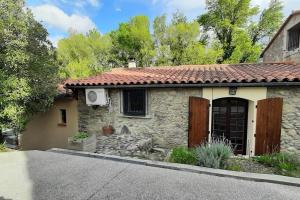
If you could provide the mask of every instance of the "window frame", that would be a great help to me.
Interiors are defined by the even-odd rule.
[[[287,44],[287,51],[292,52],[300,48],[300,23],[292,27],[288,30],[287,31],[287,39],[288,37]],[[296,42],[293,42],[296,44],[297,41],[298,43],[297,47],[292,44],[291,39],[292,32],[294,32],[295,35],[298,35],[298,40],[296,37],[292,39],[296,40]]]
[[[121,113],[125,116],[134,117],[146,117],[148,113],[148,93],[146,89],[144,88],[127,88],[122,90],[120,94],[121,103],[120,108]],[[134,91],[138,91],[136,90],[140,90],[144,91],[144,105],[143,112],[139,112],[139,113],[126,110],[126,109],[128,105],[126,107],[125,103],[129,104],[130,100],[127,102],[125,99],[126,92]]]
[[[62,126],[66,126],[67,124],[67,110],[62,108],[60,108],[59,111],[59,123],[58,124]]]

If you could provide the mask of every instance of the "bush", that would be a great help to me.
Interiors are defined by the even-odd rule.
[[[300,160],[298,156],[293,154],[281,152],[282,153],[275,153],[263,155],[255,158],[256,161],[264,165],[269,167],[273,167],[277,169],[279,174],[289,176],[300,176]]]
[[[87,133],[83,132],[80,132],[76,133],[73,137],[74,140],[79,140],[84,139],[89,137],[89,135]]]
[[[4,143],[0,143],[0,152],[6,152],[7,150]]]
[[[200,146],[196,149],[197,158],[199,167],[200,166],[214,168],[219,168],[224,169],[228,160],[233,154],[233,150],[230,144],[227,140],[223,139],[213,139],[210,143],[206,143]]]
[[[185,164],[197,165],[197,160],[195,151],[194,149],[190,149],[190,150],[184,147],[178,147],[173,149],[169,159],[170,162]]]

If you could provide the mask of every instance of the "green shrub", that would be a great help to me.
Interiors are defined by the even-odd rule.
[[[80,132],[76,133],[73,137],[74,140],[79,140],[84,139],[89,137],[89,135],[87,133],[83,132]]]
[[[172,152],[169,159],[170,162],[185,164],[187,164],[196,165],[197,161],[196,154],[194,149],[190,149],[190,150],[184,147],[179,147],[172,149]]]
[[[0,143],[0,152],[6,152],[7,150],[4,143]]]
[[[256,157],[255,160],[260,163],[264,165],[269,167],[273,167],[277,170],[279,174],[289,176],[296,176],[296,177],[300,176],[300,160],[298,156],[293,154],[281,152],[282,153],[276,153],[268,154]]]
[[[197,158],[199,167],[200,166],[214,168],[219,168],[224,169],[228,160],[233,154],[233,150],[230,144],[227,140],[223,139],[213,139],[210,143],[206,143],[200,146],[196,149]]]

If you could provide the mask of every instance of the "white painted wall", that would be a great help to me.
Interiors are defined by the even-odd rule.
[[[247,138],[247,150],[246,154],[251,156],[254,155],[255,149],[255,137],[254,137],[256,125],[256,109],[257,101],[259,100],[266,99],[267,97],[267,88],[263,87],[249,87],[237,88],[237,90],[236,95],[229,95],[229,88],[227,87],[225,88],[203,88],[203,98],[210,100],[210,104],[212,105],[212,101],[216,99],[229,97],[234,98],[242,98],[248,100],[249,100],[248,113],[248,117]],[[212,106],[210,107],[209,120],[209,125],[210,135],[212,131]]]

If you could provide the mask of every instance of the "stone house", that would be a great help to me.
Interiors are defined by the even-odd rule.
[[[264,50],[261,55],[263,59],[263,62],[280,62],[284,61],[287,62],[289,61],[294,62],[299,64],[300,62],[300,45],[300,10],[296,11],[294,11],[285,21],[272,39]]]
[[[214,137],[225,137],[234,145],[236,154],[255,155],[281,150],[300,154],[300,66],[298,65],[300,56],[299,48],[300,12],[298,11],[291,14],[271,41],[262,54],[264,63],[225,65],[203,65],[164,67],[155,67],[137,68],[131,63],[128,68],[114,69],[99,75],[78,80],[68,80],[64,86],[68,91],[72,91],[72,98],[67,101],[61,99],[56,101],[53,108],[42,116],[37,116],[28,125],[25,137],[33,138],[34,144],[29,144],[26,149],[44,149],[54,147],[64,147],[67,142],[67,137],[78,131],[82,131],[92,134],[103,135],[102,128],[110,124],[114,129],[113,135],[107,140],[98,142],[98,144],[105,142],[111,143],[125,134],[132,136],[129,140],[143,136],[152,139],[155,146],[168,149],[178,146],[196,146]],[[106,100],[97,105],[90,106],[90,102],[97,99],[99,95]],[[66,121],[65,126],[61,126],[61,121]],[[38,135],[42,131],[48,136]],[[41,147],[36,144],[43,143]]]
[[[224,137],[230,140],[235,147],[235,154],[256,155],[275,151],[280,149],[300,154],[300,66],[289,63],[256,63],[258,64],[212,65],[203,65],[168,67],[126,68],[116,69],[96,76],[78,80],[70,80],[66,82],[65,87],[72,90],[76,94],[78,101],[78,122],[79,130],[91,133],[102,134],[102,126],[112,125],[115,130],[115,134],[120,134],[124,131],[132,135],[144,135],[152,138],[155,146],[163,148],[170,148],[178,146],[196,146],[214,137]],[[97,92],[100,88],[106,92],[109,100],[106,106],[89,106],[87,102],[90,90]]]

